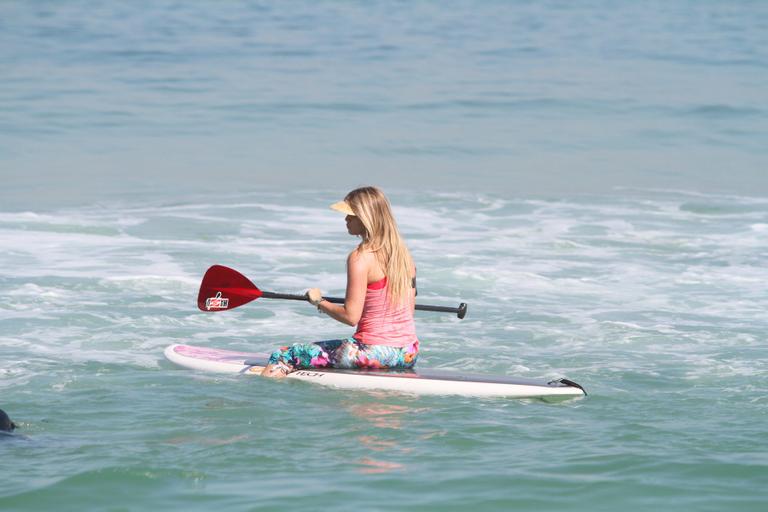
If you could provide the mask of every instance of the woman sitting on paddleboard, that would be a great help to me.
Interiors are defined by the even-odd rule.
[[[362,238],[362,242],[347,257],[347,284],[344,304],[334,304],[324,300],[318,288],[308,289],[307,298],[320,311],[343,323],[358,327],[353,336],[348,338],[282,347],[273,353],[262,375],[270,377],[282,377],[297,369],[330,367],[341,368],[411,368],[417,360],[419,343],[415,331],[414,316],[415,294],[415,265],[399,232],[388,201],[382,191],[374,187],[364,187],[353,190],[341,201],[332,205],[332,209],[345,213],[348,233]]]

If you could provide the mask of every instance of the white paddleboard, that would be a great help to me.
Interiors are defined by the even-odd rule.
[[[387,390],[422,395],[455,395],[488,397],[562,399],[582,397],[587,394],[580,385],[566,379],[547,381],[500,376],[461,374],[429,370],[368,370],[312,369],[293,371],[285,378],[310,382],[345,389],[370,390]],[[268,354],[240,352],[178,344],[172,344],[165,349],[164,354],[168,360],[182,367],[210,372],[255,375],[259,375],[267,363]]]

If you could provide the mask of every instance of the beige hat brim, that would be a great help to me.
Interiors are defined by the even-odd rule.
[[[346,201],[343,200],[338,202],[331,205],[330,208],[345,214],[355,216],[354,212],[350,206]]]

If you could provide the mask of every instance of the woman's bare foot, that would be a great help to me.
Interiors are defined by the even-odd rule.
[[[264,369],[261,374],[261,376],[270,378],[274,378],[279,379],[284,378],[293,370],[289,366],[281,362],[273,364],[268,364]]]

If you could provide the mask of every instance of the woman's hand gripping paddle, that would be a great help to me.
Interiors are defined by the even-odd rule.
[[[234,269],[219,265],[214,265],[208,269],[203,278],[200,288],[197,301],[199,309],[209,312],[226,310],[238,307],[261,297],[265,298],[307,301],[306,295],[285,294],[262,291],[246,277]],[[461,303],[458,308],[417,304],[414,309],[418,310],[455,313],[459,319],[463,319],[467,311],[467,303]],[[324,297],[327,301],[338,304],[344,304],[344,298]]]

